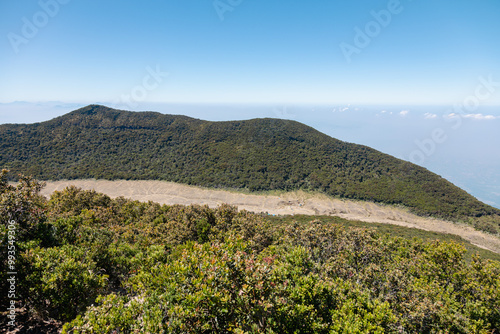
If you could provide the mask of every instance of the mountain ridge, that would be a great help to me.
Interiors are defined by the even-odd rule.
[[[439,176],[421,167],[385,154],[366,146],[349,143],[333,138],[299,122],[269,118],[240,121],[211,122],[179,115],[167,115],[155,112],[130,112],[97,105],[89,105],[48,121],[31,124],[0,124],[0,167],[27,174],[43,180],[90,178],[109,179],[164,180],[208,187],[259,190],[317,190],[333,196],[407,206],[417,214],[464,220],[481,218],[493,221],[493,227],[497,228],[500,211],[483,203]]]

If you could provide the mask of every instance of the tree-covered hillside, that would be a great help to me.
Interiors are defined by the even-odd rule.
[[[500,329],[500,263],[473,255],[467,260],[465,248],[454,242],[431,241],[393,237],[365,229],[345,228],[338,224],[317,222],[279,224],[263,215],[253,214],[225,205],[213,210],[205,206],[170,206],[133,201],[122,198],[112,199],[105,195],[72,187],[53,194],[48,202],[38,194],[42,184],[23,176],[17,186],[9,185],[3,171],[0,175],[0,238],[3,250],[0,254],[0,305],[3,311],[0,331],[57,333],[63,327],[65,333],[477,333],[497,333]],[[8,254],[6,245],[13,246],[14,255]],[[12,314],[8,309],[13,300],[15,308]],[[8,292],[14,288],[15,296]]]
[[[481,218],[493,232],[497,227],[499,210],[486,205],[444,179],[419,166],[400,160],[365,146],[348,143],[332,138],[298,122],[278,119],[257,119],[245,121],[213,122],[151,112],[127,112],[96,105],[91,105],[49,121],[35,124],[14,124],[0,125],[0,167],[31,175],[43,180],[88,178],[105,179],[146,179],[165,180],[203,186],[255,190],[288,190],[303,189],[320,191],[330,195],[407,206],[417,213],[455,219]]]

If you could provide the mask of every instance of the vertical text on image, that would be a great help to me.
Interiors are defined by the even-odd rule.
[[[8,267],[7,275],[8,289],[8,294],[7,296],[9,300],[8,310],[8,314],[7,316],[9,320],[8,323],[9,326],[15,326],[16,312],[16,284],[17,280],[16,263],[16,230],[17,228],[15,220],[9,220],[8,225],[8,237],[7,241]]]

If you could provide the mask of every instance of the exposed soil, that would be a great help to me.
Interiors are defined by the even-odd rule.
[[[292,215],[296,214],[315,215],[331,215],[353,220],[368,222],[384,223],[416,228],[431,231],[457,235],[478,246],[500,254],[500,239],[466,225],[437,219],[420,217],[409,212],[403,208],[367,202],[337,199],[318,194],[312,194],[300,191],[296,192],[283,193],[279,195],[264,195],[246,194],[237,192],[209,189],[161,181],[117,181],[95,180],[48,181],[41,193],[47,197],[56,190],[62,190],[71,184],[86,190],[94,189],[111,197],[123,196],[134,200],[145,201],[152,201],[167,205],[178,204],[186,205],[193,204],[207,205],[214,208],[223,203],[237,206],[240,210],[244,209],[253,212],[265,212],[276,215]]]
[[[1,316],[3,320],[0,320],[0,333],[17,334],[53,334],[60,333],[62,329],[62,323],[54,320],[49,321],[45,321],[31,315],[27,312],[25,308],[16,308],[15,313],[16,315],[14,324],[9,324],[9,318],[7,318],[8,312],[2,312]]]

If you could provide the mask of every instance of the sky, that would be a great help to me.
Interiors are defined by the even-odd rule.
[[[211,120],[226,120],[271,117],[295,119],[339,139],[369,146],[423,166],[443,176],[485,202],[500,207],[500,130],[500,0],[389,0],[299,1],[247,0],[151,0],[143,1],[51,0],[29,1],[0,0],[0,123],[31,123],[47,120],[91,103],[96,103],[127,110],[150,110]]]
[[[0,5],[0,102],[27,101],[55,101],[90,103],[120,100],[123,95],[135,95],[137,102],[216,103],[314,103],[391,104],[452,104],[473,90],[478,77],[492,75],[500,82],[500,19],[500,2],[496,0],[400,0],[289,1],[257,0],[150,0],[146,1],[100,0],[51,0],[29,1],[1,0]],[[483,103],[500,105],[500,93]],[[160,74],[156,79],[152,78],[140,89],[151,70]]]

